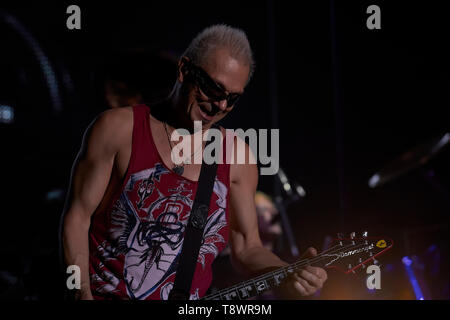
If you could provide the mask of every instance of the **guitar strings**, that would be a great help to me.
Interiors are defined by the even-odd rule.
[[[245,286],[251,284],[255,285],[254,283],[268,277],[274,277],[275,274],[282,272],[287,273],[289,269],[295,270],[300,268],[300,267],[309,265],[312,263],[316,263],[327,258],[322,255],[327,254],[335,254],[338,252],[355,248],[366,245],[367,244],[352,244],[345,246],[338,244],[320,253],[318,256],[311,259],[303,259],[287,266],[278,269],[274,271],[268,272],[256,277],[243,282],[238,286],[240,287]],[[232,289],[234,286],[222,289],[216,292],[202,298],[203,299],[211,299],[222,296],[223,294],[237,290],[237,288]]]
[[[333,254],[340,251],[348,250],[351,248],[356,248],[367,244],[351,244],[347,246],[337,245],[321,252],[318,256],[311,259],[304,259],[295,263],[261,275],[243,282],[239,285],[232,286],[232,287],[219,290],[219,291],[204,297],[203,299],[211,299],[214,297],[221,297],[223,294],[238,290],[234,287],[241,287],[245,285],[252,284],[255,286],[255,282],[262,280],[268,277],[274,277],[274,275],[281,272],[285,272],[290,269],[299,269],[301,266],[308,265],[312,262],[312,263],[316,263],[327,258],[322,256],[327,253],[329,254]],[[328,252],[337,247],[340,248],[332,253]]]
[[[238,286],[241,287],[249,285],[261,280],[269,276],[269,275],[273,277],[276,273],[285,272],[289,268],[293,267],[293,269],[298,269],[300,266],[299,262],[304,263],[304,259],[300,261],[292,264],[278,269],[274,271],[268,272],[243,282]],[[339,251],[347,249],[353,245],[346,246],[342,247],[342,246],[338,244],[328,249],[323,252],[318,256],[308,260],[314,263],[321,260],[323,257],[319,256],[326,253],[333,254],[328,252],[333,250],[337,247],[339,248],[334,252],[339,252]],[[213,297],[217,297],[229,292],[235,291],[234,286],[222,289],[210,295],[204,297],[201,299],[210,299]]]

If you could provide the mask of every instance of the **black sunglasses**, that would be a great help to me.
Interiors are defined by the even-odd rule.
[[[186,61],[185,63],[188,72],[188,76],[190,75],[201,91],[209,98],[216,102],[227,100],[227,108],[231,108],[238,100],[242,94],[236,93],[231,93],[227,94],[224,89],[211,78],[205,70],[200,67],[195,65],[189,61]]]

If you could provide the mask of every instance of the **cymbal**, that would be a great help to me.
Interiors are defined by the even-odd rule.
[[[425,164],[443,150],[443,149],[450,144],[450,133],[443,134],[413,148],[395,159],[369,179],[369,187],[374,188],[378,187],[412,170]]]

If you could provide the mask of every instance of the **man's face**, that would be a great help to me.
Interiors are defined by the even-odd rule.
[[[247,82],[249,74],[249,67],[243,64],[229,55],[227,50],[223,49],[218,49],[210,54],[208,61],[198,66],[205,71],[205,75],[215,82],[218,86],[222,88],[224,93],[228,95],[238,94],[242,94]],[[191,121],[202,121],[203,127],[208,129],[213,124],[225,117],[234,107],[234,105],[229,105],[226,99],[220,100],[208,95],[207,90],[202,90],[201,86],[194,81],[188,81],[188,76],[182,75],[183,82],[188,82],[187,112]]]

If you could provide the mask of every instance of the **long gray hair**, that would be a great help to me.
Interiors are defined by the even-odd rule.
[[[218,24],[206,28],[202,31],[193,39],[183,55],[187,57],[196,65],[200,65],[207,59],[209,54],[216,49],[221,48],[227,49],[232,57],[245,65],[249,66],[250,71],[249,73],[248,82],[250,80],[253,74],[255,66],[253,55],[249,42],[245,33],[243,30],[223,24]]]

